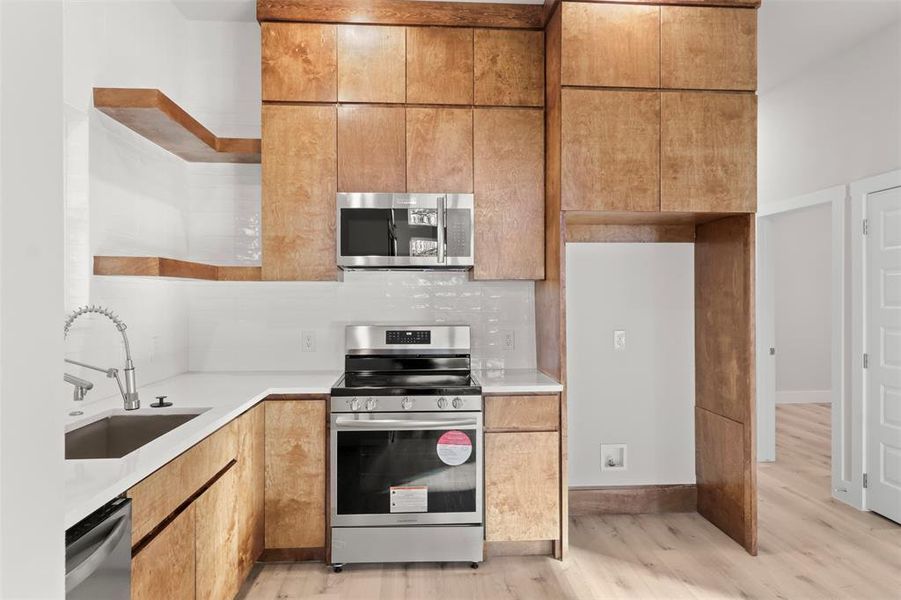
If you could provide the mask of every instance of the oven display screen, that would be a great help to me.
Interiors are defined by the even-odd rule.
[[[408,331],[390,330],[386,332],[386,344],[414,344],[427,345],[431,343],[431,332],[427,330]]]

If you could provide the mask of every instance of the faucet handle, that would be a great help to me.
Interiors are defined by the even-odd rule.
[[[156,396],[157,402],[149,404],[152,408],[162,408],[171,406],[174,404],[171,402],[166,402],[167,395],[162,395],[160,396]]]

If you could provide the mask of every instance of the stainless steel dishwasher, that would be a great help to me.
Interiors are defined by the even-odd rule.
[[[70,600],[129,600],[131,593],[131,499],[117,498],[84,519],[66,532],[66,598]]]

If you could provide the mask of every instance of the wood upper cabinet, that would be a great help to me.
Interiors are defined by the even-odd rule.
[[[264,105],[262,111],[262,279],[267,280],[336,280],[336,206],[335,202],[337,178],[336,121],[336,107],[316,105]]]
[[[473,192],[473,110],[468,108],[433,108],[407,107],[406,112],[406,144],[407,192],[434,192],[469,193]]]
[[[749,93],[690,92],[663,92],[661,102],[661,210],[684,212],[756,212],[756,128],[757,97]]]
[[[562,85],[587,86],[655,88],[659,86],[660,22],[660,10],[658,6],[584,3],[580,2],[564,2],[562,6],[562,60],[561,67]]]
[[[327,418],[326,399],[318,400],[279,400],[265,402],[265,545],[267,549],[292,548],[323,548],[326,543],[326,447],[327,439],[326,422]]]
[[[474,103],[479,105],[544,106],[544,35],[543,31],[476,29],[474,35]]]
[[[196,517],[195,544],[196,598],[207,600],[234,598],[243,582],[239,566],[238,496],[240,492],[238,470],[233,466],[218,479],[198,497],[194,504]],[[171,560],[179,560],[176,554]]]
[[[337,99],[336,90],[336,25],[296,23],[262,22],[261,26],[262,46],[262,101],[310,101],[333,102]]]
[[[560,538],[560,505],[559,434],[554,432],[485,433],[485,541],[510,541],[555,540]]]
[[[543,279],[544,275],[544,126],[543,111],[539,109],[497,108],[478,108],[473,113],[475,220],[475,279]]]
[[[195,505],[191,504],[173,520],[145,546],[139,549],[132,559],[131,588],[131,600],[157,600],[163,598],[170,600],[195,600]]]
[[[671,6],[663,6],[661,10],[661,87],[683,89],[732,90],[755,90],[757,83],[757,11],[753,9]]]
[[[473,30],[468,28],[430,27],[407,27],[406,32],[406,102],[414,104],[463,104],[468,105],[473,103]]]
[[[338,30],[338,100],[342,102],[361,102],[404,103],[406,94],[405,59],[406,51],[404,27],[356,25],[339,25]]]
[[[338,109],[338,132],[337,136],[338,162],[338,192],[402,192],[406,190],[405,146],[406,142],[404,106],[340,105]]]
[[[563,89],[562,94],[562,148],[561,161],[562,185],[561,194],[563,210],[603,211],[659,211],[660,93],[655,91],[636,91]]]

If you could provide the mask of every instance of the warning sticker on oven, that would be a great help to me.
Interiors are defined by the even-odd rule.
[[[390,504],[390,513],[403,513],[424,512],[428,511],[428,486],[392,486],[389,488]]]
[[[443,463],[450,466],[457,466],[466,462],[472,454],[472,443],[469,437],[461,431],[453,430],[443,433],[438,440],[436,449],[438,456]]]

